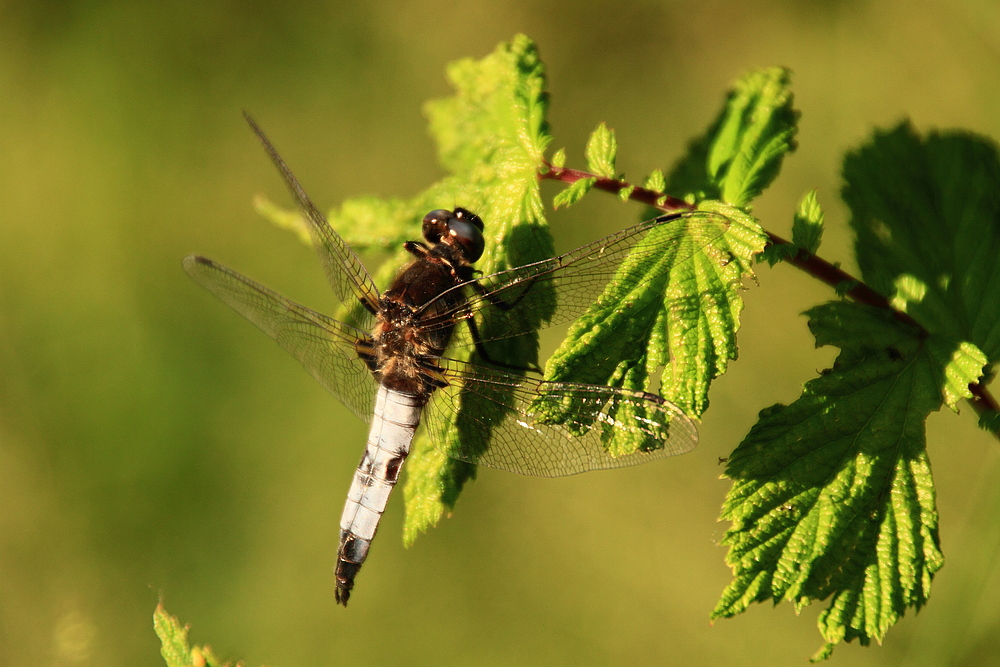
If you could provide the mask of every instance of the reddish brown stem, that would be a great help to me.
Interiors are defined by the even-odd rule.
[[[640,187],[634,186],[622,180],[599,177],[590,173],[573,169],[553,166],[548,164],[548,171],[539,175],[539,179],[557,180],[569,184],[587,178],[595,178],[594,187],[617,195],[620,191],[630,188],[634,188],[628,197],[631,199],[655,207],[667,212],[672,212],[680,210],[689,210],[694,207],[683,200],[655,191]]]
[[[826,284],[838,290],[855,301],[878,308],[888,310],[899,321],[916,328],[922,338],[929,334],[920,324],[907,314],[892,307],[886,297],[837,266],[815,255],[809,253],[799,248],[795,248],[792,255],[784,257],[784,261],[793,265]],[[790,242],[777,235],[765,230],[769,238],[768,245],[792,245]]]
[[[972,398],[968,399],[978,414],[982,415],[988,413],[1000,413],[1000,405],[984,385],[977,383],[969,383],[969,391],[973,394]]]
[[[885,296],[830,262],[796,247],[784,260],[855,301],[888,311],[898,320],[917,329],[921,338],[929,335],[926,329],[909,315],[892,307]],[[629,199],[640,202],[667,212],[675,212],[681,210],[693,210],[694,206],[680,199],[645,188],[634,186],[623,180],[600,177],[587,172],[547,164],[547,171],[538,175],[540,179],[555,180],[570,184],[585,178],[595,178],[593,187],[616,195],[630,188]],[[1000,413],[1000,406],[984,385],[977,381],[968,385],[973,397],[968,400],[978,415],[994,412]],[[793,245],[772,232],[766,232],[769,238],[768,245]],[[993,434],[1000,438],[1000,431]]]

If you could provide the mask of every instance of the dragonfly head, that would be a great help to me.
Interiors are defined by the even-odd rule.
[[[423,234],[425,239],[432,244],[442,243],[456,248],[460,253],[463,259],[470,264],[476,262],[483,254],[485,247],[485,240],[483,234],[484,224],[479,216],[463,208],[457,208],[453,211],[440,209],[429,212],[423,219]]]

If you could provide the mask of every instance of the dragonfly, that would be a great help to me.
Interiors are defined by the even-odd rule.
[[[458,418],[475,435],[450,444],[443,452],[454,459],[528,475],[557,476],[637,464],[691,451],[699,442],[695,424],[679,407],[655,394],[611,386],[544,380],[536,370],[493,357],[488,342],[532,333],[535,327],[570,322],[594,304],[626,258],[669,257],[669,261],[649,262],[661,275],[723,236],[729,224],[724,216],[700,210],[662,215],[559,256],[482,277],[472,266],[485,252],[484,221],[462,207],[430,211],[422,220],[423,242],[407,241],[403,247],[413,257],[384,292],[380,292],[359,258],[319,211],[257,123],[247,114],[246,119],[281,176],[306,221],[330,286],[349,314],[345,323],[306,307],[209,258],[191,255],[182,262],[189,276],[275,340],[301,363],[322,385],[371,426],[364,453],[352,479],[340,524],[340,539],[335,570],[337,603],[346,606],[421,420],[436,434]],[[637,444],[632,451],[617,451],[608,445],[609,437],[632,437]],[[475,348],[465,359],[446,356],[452,342]],[[467,326],[468,336],[453,340],[458,325]]]

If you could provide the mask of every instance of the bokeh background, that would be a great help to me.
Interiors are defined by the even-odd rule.
[[[800,312],[832,293],[789,267],[763,268],[747,295],[739,361],[714,387],[698,450],[682,458],[638,468],[546,481],[485,470],[463,495],[455,515],[406,551],[401,546],[402,494],[396,494],[348,610],[334,607],[331,574],[343,497],[363,442],[365,428],[268,339],[185,278],[179,260],[190,252],[206,253],[321,311],[333,305],[312,251],[254,214],[250,203],[257,192],[288,202],[276,175],[239,114],[252,110],[322,207],[362,194],[410,196],[441,176],[421,113],[422,101],[449,94],[443,67],[457,57],[481,57],[520,31],[537,40],[549,69],[553,133],[578,167],[588,132],[601,120],[618,130],[621,169],[636,179],[671,164],[714,115],[729,83],[755,66],[791,66],[801,119],[800,147],[755,210],[769,230],[788,235],[794,206],[806,189],[817,188],[829,222],[823,255],[853,268],[838,175],[842,154],[879,128],[910,116],[920,129],[961,127],[1000,138],[1000,7],[989,0],[612,2],[440,1],[249,3],[200,0],[165,3],[0,1],[0,665],[162,665],[150,618],[159,598],[223,657],[252,665],[419,664],[801,664],[819,645],[815,605],[796,616],[790,605],[756,607],[740,618],[709,624],[708,615],[729,578],[717,515],[726,490],[718,462],[738,444],[763,406],[795,400],[802,384],[831,362],[834,350],[815,350]],[[928,426],[947,562],[925,610],[907,616],[880,647],[840,646],[833,661],[853,665],[981,665],[1000,659],[998,446],[964,413],[935,414]],[[639,210],[596,195],[552,219],[558,248],[569,248],[633,223]]]

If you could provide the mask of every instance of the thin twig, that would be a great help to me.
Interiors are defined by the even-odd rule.
[[[692,210],[693,206],[681,199],[659,192],[636,186],[622,180],[599,177],[591,173],[569,168],[559,167],[547,164],[547,171],[538,175],[541,180],[556,180],[569,184],[587,178],[595,178],[594,187],[617,195],[622,190],[633,188],[628,198],[668,212],[675,212],[681,210]]]

